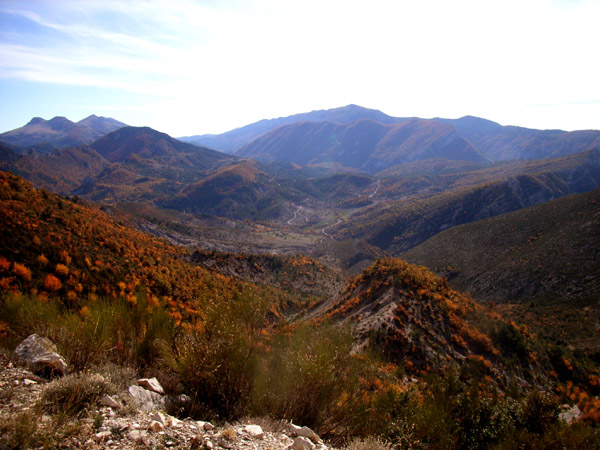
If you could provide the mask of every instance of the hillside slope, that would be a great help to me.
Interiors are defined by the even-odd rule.
[[[309,312],[309,317],[316,320],[329,320],[352,323],[356,327],[357,341],[361,346],[372,346],[382,352],[388,360],[402,364],[409,373],[418,374],[440,369],[456,363],[465,370],[478,370],[491,377],[498,383],[505,386],[516,376],[520,383],[533,384],[544,381],[544,375],[527,344],[527,336],[517,327],[488,312],[468,296],[450,288],[445,279],[434,274],[424,267],[412,265],[398,259],[387,258],[379,260],[350,281],[342,293],[337,297],[327,300]],[[513,334],[513,341],[505,340],[501,337],[506,330]]]
[[[277,181],[250,161],[246,161],[225,166],[197,182],[186,186],[174,196],[160,199],[157,203],[162,207],[188,211],[213,214],[223,217],[238,217],[260,219],[266,220],[281,217],[285,206],[290,200],[288,191],[280,187]]]
[[[452,124],[465,139],[472,143],[490,159],[496,161],[515,159],[542,159],[559,157],[587,150],[600,148],[600,130],[581,130],[569,132],[561,130],[540,130],[514,126],[502,126],[497,123],[474,117],[467,116],[459,119],[434,119],[442,122]]]
[[[573,345],[600,348],[599,330],[600,311],[600,189],[588,193],[572,195],[539,205],[447,230],[402,254],[408,261],[427,266],[447,277],[455,288],[469,292],[480,301],[514,304],[502,310],[511,309],[513,314],[521,316],[543,333],[568,342]],[[563,328],[559,329],[551,325],[553,318],[562,316]]]
[[[97,176],[110,165],[108,161],[91,148],[87,146],[82,146],[73,148],[57,149],[49,153],[39,153],[32,149],[25,154],[15,153],[9,156],[4,150],[0,158],[0,170],[10,171],[25,178],[36,186],[61,194],[69,194],[81,186],[85,181]]]
[[[558,159],[545,161],[530,168],[526,174],[512,174],[505,178],[485,183],[481,173],[472,172],[457,180],[455,186],[451,188],[446,187],[442,192],[427,192],[376,204],[359,212],[333,230],[337,238],[362,238],[394,255],[405,251],[440,232],[457,225],[468,223],[548,201],[571,193],[586,192],[600,186],[600,152],[595,151]],[[469,176],[482,184],[469,185]],[[430,188],[424,183],[422,191]]]

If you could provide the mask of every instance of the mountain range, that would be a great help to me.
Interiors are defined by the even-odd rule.
[[[75,124],[61,117],[46,121],[36,118],[24,127],[0,135],[12,137],[12,142],[0,143],[0,169],[12,171],[49,190],[108,204],[143,204],[158,217],[173,209],[207,223],[216,224],[209,216],[242,221],[259,221],[287,235],[291,226],[298,234],[290,245],[312,255],[333,259],[328,262],[355,273],[379,254],[400,255],[446,229],[533,206],[568,194],[592,190],[600,186],[600,157],[595,147],[599,131],[572,132],[531,130],[515,127],[505,127],[490,121],[469,116],[454,120],[438,119],[394,118],[375,110],[352,106],[318,111],[247,125],[242,140],[233,155],[186,143],[147,127],[119,127],[120,121],[92,116]],[[36,146],[55,145],[57,132],[84,128],[103,135],[91,143],[61,149],[39,151]],[[510,145],[527,159],[495,162],[500,149]],[[181,232],[164,231],[185,241],[199,240],[194,231]],[[188,228],[161,218],[161,227]],[[16,146],[17,136],[26,137],[29,148]],[[224,232],[208,225],[210,239]],[[227,235],[237,235],[235,222],[231,222]],[[266,234],[274,231],[257,232],[257,240],[264,242]],[[219,237],[217,247],[233,248]],[[54,130],[54,134],[42,134],[42,129]],[[546,153],[555,157],[538,159]]]
[[[283,161],[301,165],[323,166],[336,171],[358,170],[369,173],[375,173],[388,168],[405,163],[442,157],[446,159],[485,163],[489,160],[472,145],[460,136],[452,126],[421,119],[413,119],[394,124],[389,124],[363,119],[346,125],[327,122],[300,122],[282,126],[237,149],[236,155],[267,161]]]
[[[237,149],[266,133],[284,125],[300,122],[326,122],[344,124],[348,124],[358,120],[372,120],[386,124],[394,123],[399,120],[377,110],[369,109],[354,105],[324,110],[317,110],[274,119],[266,119],[220,134],[212,134],[182,137],[179,139],[193,144],[206,146],[230,153],[235,153]]]
[[[20,147],[31,147],[46,144],[51,147],[42,147],[37,149],[50,150],[54,147],[61,148],[90,144],[99,138],[127,125],[114,119],[92,115],[75,123],[64,117],[55,117],[49,120],[45,120],[39,117],[35,117],[23,127],[0,134],[0,140],[12,145]]]
[[[500,161],[514,159],[541,159],[562,156],[600,146],[600,130],[587,130],[568,132],[560,130],[537,130],[514,126],[504,126],[489,120],[471,116],[467,116],[457,119],[431,118],[436,123],[450,125],[458,135],[469,143],[486,158],[492,161]],[[230,153],[266,151],[252,147],[253,142],[260,137],[271,142],[278,140],[285,142],[286,146],[281,155],[263,155],[264,158],[284,160],[290,157],[289,150],[292,145],[300,151],[313,135],[313,130],[307,135],[296,132],[297,140],[290,136],[291,131],[282,126],[306,122],[325,123],[349,126],[357,121],[366,120],[386,125],[399,124],[405,122],[418,123],[424,119],[392,117],[377,110],[365,108],[355,105],[349,105],[344,107],[309,112],[276,119],[264,120],[217,135],[203,135],[183,137],[184,141],[206,146]],[[379,129],[361,129],[361,140],[366,143],[372,143],[377,140]],[[421,147],[426,147],[426,138],[422,136],[417,138]],[[324,142],[308,143],[309,147],[315,145],[328,146],[325,138]],[[356,140],[349,152],[358,150]],[[269,153],[278,152],[276,147],[270,149]],[[343,164],[348,167],[355,167],[351,164]],[[367,145],[367,151],[373,147]]]

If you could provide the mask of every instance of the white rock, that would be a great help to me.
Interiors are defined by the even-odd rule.
[[[100,439],[110,436],[112,434],[111,431],[101,431],[97,433],[96,434],[95,436]]]
[[[209,440],[207,440],[204,445],[208,449],[212,449],[214,448],[214,444]]]
[[[566,404],[560,408],[564,411],[559,414],[559,419],[569,424],[570,424],[575,420],[579,419],[581,417],[582,413],[578,405],[571,406]]]
[[[150,414],[150,419],[153,421],[159,422],[163,427],[169,425],[169,422],[166,416],[161,412],[152,412],[154,413]]]
[[[33,385],[37,384],[37,382],[33,380],[27,379],[27,378],[23,380],[23,384],[26,386]]]
[[[174,417],[170,416],[168,416],[168,419],[172,428],[178,428],[182,427],[183,423],[182,421]]]
[[[100,405],[109,407],[114,408],[118,408],[119,404],[110,396],[106,395],[104,396],[97,401]]]
[[[150,412],[154,410],[164,410],[165,404],[164,397],[156,393],[135,385],[133,385],[128,388],[129,395],[134,398],[138,405],[139,409],[143,412]]]
[[[209,422],[199,421],[197,421],[198,426],[206,431],[214,430],[215,426]]]
[[[151,378],[144,378],[137,380],[138,385],[146,389],[157,393],[162,395],[164,394],[164,390],[163,388],[155,377]]]
[[[300,437],[304,437],[309,439],[316,444],[319,443],[320,439],[318,435],[313,431],[309,428],[305,426],[301,427],[293,424],[291,421],[289,427],[291,432]]]
[[[127,434],[128,439],[132,441],[137,441],[141,440],[146,436],[146,432],[142,430],[139,430],[135,429],[137,430],[132,430],[128,433]]]
[[[262,429],[259,425],[247,425],[244,427],[244,431],[251,435],[252,437],[257,439],[261,439],[264,437],[264,433]]]
[[[294,439],[294,440],[292,445],[287,448],[287,450],[313,450],[315,447],[313,443],[308,439],[304,437],[299,436]]]
[[[14,356],[23,360],[30,365],[33,371],[53,374],[57,373],[61,376],[69,374],[67,362],[62,356],[58,354],[56,345],[49,339],[33,333],[20,343],[16,348],[14,352]]]

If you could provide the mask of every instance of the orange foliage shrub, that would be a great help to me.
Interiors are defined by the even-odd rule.
[[[59,252],[59,256],[61,260],[62,261],[66,264],[68,265],[71,261],[72,259],[69,255],[69,254],[66,250],[62,250]]]
[[[88,306],[85,306],[81,308],[79,312],[80,315],[85,318],[89,316],[90,316],[91,312]]]
[[[10,262],[5,258],[4,257],[0,257],[0,270],[5,271],[9,270],[10,266]]]
[[[43,284],[45,290],[49,292],[55,292],[61,289],[62,285],[61,281],[55,276],[51,274],[48,274],[45,278]]]
[[[9,290],[13,287],[12,284],[15,280],[15,277],[5,277],[0,279],[0,289]]]
[[[69,272],[69,268],[65,265],[60,263],[56,265],[55,270],[55,274],[61,276],[67,276]]]
[[[36,258],[36,259],[38,263],[42,266],[46,266],[48,263],[49,262],[45,255],[41,254]]]
[[[13,269],[13,273],[20,278],[27,282],[31,281],[31,271],[25,265],[18,263],[14,263]]]

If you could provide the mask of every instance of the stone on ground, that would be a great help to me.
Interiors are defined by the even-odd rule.
[[[162,395],[165,393],[163,388],[159,382],[155,377],[151,378],[144,378],[137,380],[138,385],[150,391],[152,391]]]
[[[262,429],[259,425],[247,425],[244,427],[244,431],[254,438],[261,439],[264,437],[264,433]]]
[[[30,366],[33,372],[52,375],[56,374],[63,376],[69,373],[67,362],[58,352],[56,345],[49,339],[35,334],[29,336],[18,345],[14,352],[15,357],[24,361]]]
[[[320,440],[319,436],[315,432],[309,428],[305,426],[301,427],[290,423],[289,427],[291,432],[297,436],[307,438],[316,444],[318,444]]]

